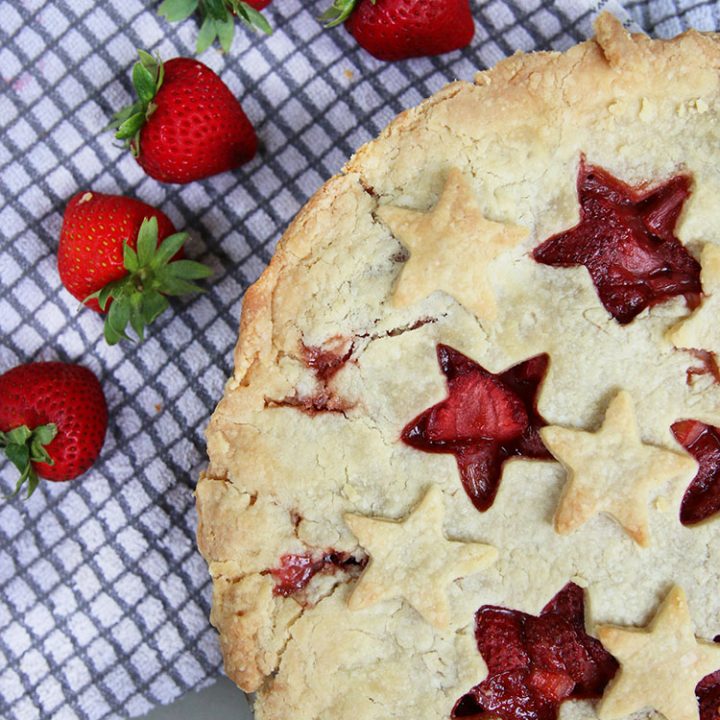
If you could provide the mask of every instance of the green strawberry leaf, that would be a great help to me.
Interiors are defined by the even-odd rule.
[[[124,141],[125,146],[130,147],[135,155],[139,155],[140,141],[140,132],[147,119],[157,109],[153,101],[162,84],[164,77],[164,65],[159,57],[155,57],[144,51],[138,49],[139,61],[133,66],[132,77],[134,87],[139,99],[130,105],[115,113],[112,120],[107,129],[114,129],[116,138]]]
[[[145,324],[143,316],[143,304],[144,300],[142,292],[135,292],[130,297],[130,324],[136,334],[141,342],[144,340],[144,332]]]
[[[154,290],[151,290],[144,295],[142,310],[142,316],[146,325],[151,323],[170,306],[166,297]]]
[[[30,454],[29,447],[25,444],[12,444],[5,448],[5,453],[8,459],[15,465],[17,469],[23,472],[25,468],[30,462]]]
[[[94,292],[83,300],[83,304],[87,304],[89,300],[96,299],[101,310],[105,311],[108,302],[112,295],[121,288],[124,283],[124,279],[122,277],[121,279],[113,281],[102,288],[98,291]]]
[[[156,78],[143,62],[139,62],[134,65],[132,73],[133,80],[133,84],[138,94],[139,99],[142,104],[146,105],[152,101],[156,93]]]
[[[163,295],[180,296],[193,293],[202,292],[202,288],[195,283],[189,281],[181,278],[177,278],[168,272],[168,268],[164,268],[157,273],[158,289]]]
[[[177,253],[184,244],[189,234],[181,232],[169,236],[163,240],[155,253],[153,258],[150,263],[151,268],[156,269],[163,265],[167,264]]]
[[[208,277],[212,274],[212,270],[204,264],[195,261],[187,260],[178,260],[171,263],[164,268],[163,272],[175,278],[189,280],[200,279],[204,279]]]
[[[26,426],[18,426],[3,436],[6,438],[7,445],[24,445],[30,438],[33,432]]]
[[[143,222],[138,234],[137,245],[137,254],[138,264],[140,268],[144,268],[148,266],[154,254],[157,247],[158,229],[158,222],[156,217],[151,217]]]
[[[41,425],[32,430],[25,425],[17,427],[6,433],[0,433],[0,449],[4,450],[5,455],[16,467],[21,472],[14,491],[10,497],[16,496],[27,482],[28,495],[28,499],[38,486],[39,479],[33,463],[38,462],[53,465],[54,463],[45,446],[49,444],[57,436],[57,425],[50,423],[45,425]]]
[[[236,15],[248,28],[260,31],[268,35],[272,34],[272,28],[264,15],[245,2],[235,0],[232,4]]]
[[[198,6],[198,0],[164,0],[158,10],[158,14],[171,22],[181,21],[186,19],[195,12]]]
[[[333,4],[320,17],[319,19],[327,29],[341,24],[351,15],[357,4],[358,0],[334,0]],[[376,0],[372,0],[374,5]]]
[[[145,122],[146,117],[144,112],[137,112],[124,121],[117,127],[117,131],[115,137],[122,140],[128,140],[134,137],[142,127]]]
[[[115,345],[121,341],[124,338],[116,332],[110,325],[106,320],[103,330],[105,340],[107,344],[111,346]]]
[[[199,55],[211,46],[218,35],[216,21],[208,15],[204,20],[202,24],[198,35],[196,47],[196,51]]]
[[[131,272],[137,272],[140,267],[140,263],[138,255],[135,250],[131,247],[127,241],[123,244],[123,261],[126,269]]]
[[[104,335],[107,342],[112,345],[123,339],[130,339],[127,334],[128,323],[141,342],[144,338],[145,328],[170,306],[167,297],[202,292],[202,287],[191,281],[205,279],[212,274],[210,268],[199,262],[182,259],[173,260],[188,238],[188,233],[176,233],[167,237],[158,246],[158,223],[155,217],[144,219],[139,231],[135,251],[126,242],[123,248],[126,276],[112,282],[89,296],[84,300],[96,299],[101,309],[107,312],[104,329]]]
[[[121,339],[128,339],[125,330],[129,321],[130,313],[130,305],[127,298],[122,296],[115,298],[108,311],[105,324],[110,326],[112,336]]]
[[[201,0],[205,15],[216,20],[224,21],[228,16],[228,8],[226,0]]]
[[[142,105],[139,101],[122,109],[113,115],[113,121],[104,129],[115,129],[119,127],[132,116],[142,111]]]
[[[235,25],[232,17],[228,15],[228,17],[223,21],[216,21],[217,34],[221,47],[224,52],[229,52],[234,37],[235,29]]]
[[[185,20],[195,11],[199,13],[201,20],[200,30],[197,37],[196,53],[202,53],[218,40],[223,51],[228,52],[231,47],[235,32],[234,21],[236,17],[248,28],[267,34],[272,34],[272,27],[264,15],[242,0],[164,0],[158,9],[158,13],[171,22]]]
[[[57,435],[57,426],[51,422],[50,424],[38,426],[33,432],[33,443],[36,443],[42,446],[49,444]],[[43,452],[46,452],[43,447]]]

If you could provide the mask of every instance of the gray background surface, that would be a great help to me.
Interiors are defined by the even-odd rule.
[[[233,683],[226,678],[222,678],[212,686],[201,691],[188,694],[181,700],[170,706],[160,708],[150,713],[145,720],[252,720],[252,715],[248,704],[244,699],[242,694]]]

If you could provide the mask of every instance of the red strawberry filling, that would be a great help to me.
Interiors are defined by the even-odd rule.
[[[698,699],[700,711],[700,720],[716,720],[720,715],[720,669],[704,678],[696,687],[696,695]],[[720,636],[714,637],[714,642],[720,642]]]
[[[683,420],[673,424],[671,429],[677,440],[699,463],[699,470],[685,493],[681,505],[680,518],[683,525],[691,525],[701,522],[720,511],[720,429],[694,420]]]
[[[566,700],[601,697],[605,688],[617,671],[618,663],[604,648],[600,642],[585,632],[583,589],[569,582],[542,611],[538,617],[515,610],[491,606],[481,606],[476,615],[476,638],[479,650],[488,667],[488,677],[459,700],[452,712],[452,718],[518,720],[553,720],[557,718],[560,704]]]
[[[691,180],[689,176],[679,175],[649,191],[631,187],[600,168],[586,164],[583,158],[580,164],[577,186],[580,209],[580,223],[573,228],[550,238],[534,250],[533,257],[537,262],[558,267],[584,265],[588,270],[604,306],[620,323],[626,324],[647,307],[664,302],[674,296],[683,295],[690,305],[696,305],[701,294],[700,266],[674,235],[674,228],[690,191]]]
[[[366,561],[357,559],[346,553],[341,553],[330,549],[321,555],[303,554],[287,554],[281,557],[279,567],[265,571],[276,579],[276,585],[273,590],[274,594],[286,597],[293,595],[303,590],[317,573],[328,574],[333,574],[341,570],[358,571],[365,567]]]
[[[695,376],[710,375],[716,382],[720,383],[720,367],[718,364],[717,359],[713,353],[705,350],[691,349],[689,351],[692,356],[699,361],[699,365],[688,368],[687,373],[687,381],[689,385],[693,385],[693,380]]]
[[[345,364],[349,360],[354,348],[351,342],[345,338],[339,337],[336,342],[329,347],[302,345],[303,358],[307,366],[313,370],[320,382],[327,383]]]
[[[492,506],[500,482],[503,463],[510,457],[551,458],[538,435],[538,429],[546,424],[537,411],[536,398],[540,384],[545,375],[549,359],[547,355],[539,355],[496,375],[487,371],[474,361],[449,346],[438,344],[437,351],[439,364],[448,381],[448,398],[425,411],[403,429],[401,437],[405,443],[419,450],[436,453],[451,453],[455,455],[464,488],[477,510],[484,511]]]

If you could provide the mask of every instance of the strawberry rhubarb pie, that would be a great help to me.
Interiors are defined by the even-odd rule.
[[[288,229],[269,267],[246,295],[234,371],[208,430],[209,466],[198,484],[199,542],[214,581],[212,621],[220,633],[227,674],[244,690],[256,692],[256,720],[445,720],[449,718],[519,720],[649,718],[717,720],[720,710],[720,424],[720,37],[692,32],[666,42],[628,33],[615,18],[603,14],[597,21],[595,38],[563,53],[516,55],[469,82],[456,82],[396,120],[319,191]]]

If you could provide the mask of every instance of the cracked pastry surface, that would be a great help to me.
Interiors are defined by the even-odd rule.
[[[245,297],[234,370],[208,429],[209,466],[197,485],[198,541],[214,581],[212,622],[219,629],[227,673],[245,690],[257,692],[257,720],[388,720],[436,720],[449,717],[459,698],[488,675],[475,638],[475,614],[482,605],[509,608],[534,616],[571,580],[585,590],[587,634],[598,638],[599,626],[645,627],[674,585],[684,590],[695,637],[707,643],[720,633],[720,517],[713,515],[692,526],[679,522],[680,503],[693,475],[662,479],[647,489],[647,547],[639,546],[612,517],[600,511],[565,536],[553,527],[567,475],[553,459],[508,457],[493,504],[480,513],[467,494],[453,453],[423,452],[401,441],[402,430],[416,417],[448,399],[448,381],[438,364],[437,346],[453,348],[489,373],[470,389],[490,410],[470,416],[461,402],[454,417],[438,419],[437,442],[449,442],[446,427],[456,427],[455,443],[500,442],[528,427],[527,414],[501,373],[543,353],[550,362],[537,397],[537,411],[549,426],[594,433],[619,392],[633,404],[638,442],[694,463],[672,429],[685,420],[713,428],[720,426],[720,386],[710,372],[688,373],[698,362],[690,350],[712,352],[717,330],[705,308],[714,306],[714,257],[720,244],[720,122],[720,39],[692,32],[667,42],[630,35],[607,14],[597,21],[597,37],[564,53],[515,55],[470,82],[456,82],[398,118],[317,193],[287,230],[269,267]],[[681,246],[689,283],[621,323],[606,309],[587,267],[542,265],[531,253],[545,241],[579,225],[578,181],[584,161],[622,182],[641,198],[676,177],[690,177],[689,191],[672,229]],[[403,521],[431,490],[443,500],[442,538],[496,547],[498,560],[478,573],[455,575],[444,589],[448,624],[431,624],[399,590],[361,608],[351,602],[372,552],[346,521],[346,516]],[[471,267],[477,251],[442,231],[442,213],[458,214],[486,233],[512,232],[489,253],[486,268]],[[304,557],[319,570],[288,594],[279,593],[275,571],[287,556]],[[597,718],[598,700],[578,698],[560,704],[561,720]],[[640,238],[623,260],[638,277],[658,277]],[[663,712],[649,696],[639,705],[612,703],[639,718]],[[437,270],[411,269],[428,242]],[[448,188],[460,188],[465,210],[453,210]],[[701,267],[703,298],[693,288],[692,266]],[[644,206],[641,214],[652,229],[657,218]]]

